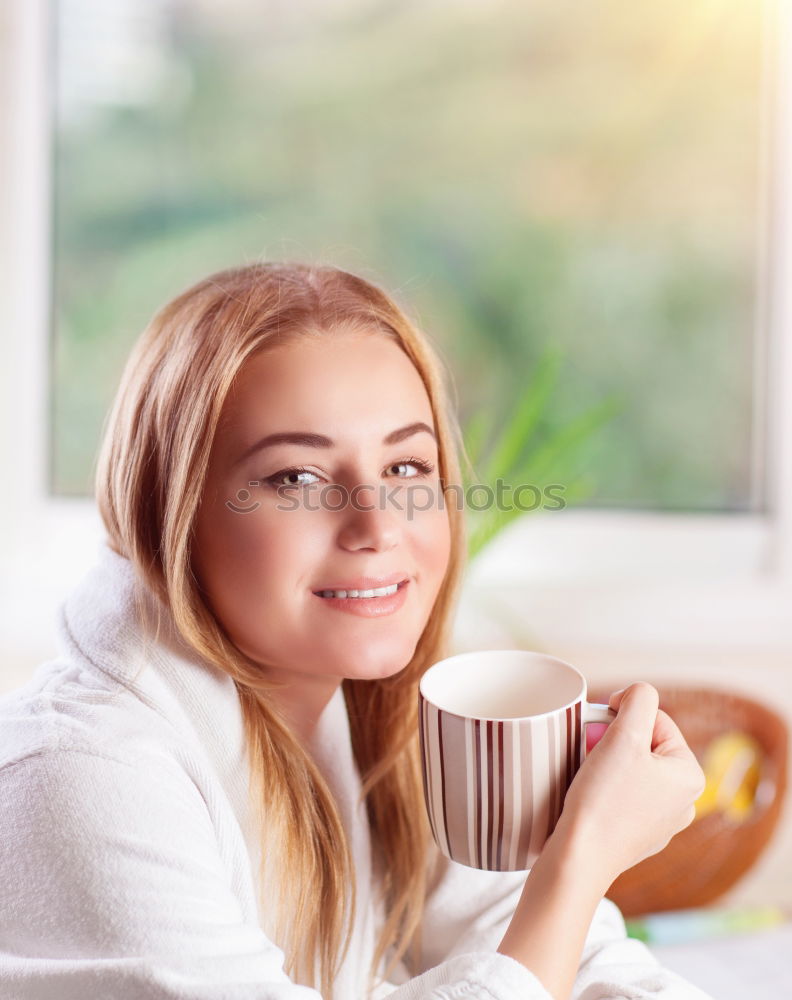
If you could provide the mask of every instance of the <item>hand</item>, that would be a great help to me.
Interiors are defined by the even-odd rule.
[[[573,838],[576,854],[595,867],[607,888],[624,871],[664,848],[675,834],[690,825],[695,816],[695,802],[704,790],[705,776],[679,729],[667,713],[659,709],[659,694],[652,685],[638,682],[610,696],[609,706],[618,712],[616,717],[600,740],[585,758],[566,795],[562,813],[552,838]]]

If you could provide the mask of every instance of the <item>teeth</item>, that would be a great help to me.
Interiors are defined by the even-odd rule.
[[[341,590],[336,591],[330,590],[325,590],[320,592],[321,596],[325,598],[364,598],[379,597],[394,594],[398,589],[398,583],[391,586],[369,590],[351,590],[347,591]]]

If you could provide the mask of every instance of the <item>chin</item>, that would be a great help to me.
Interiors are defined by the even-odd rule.
[[[380,680],[394,676],[404,670],[409,662],[409,660],[395,664],[381,665],[368,668],[363,668],[354,672],[347,669],[344,674],[345,679],[354,680]]]
[[[382,679],[393,676],[405,669],[410,662],[415,652],[415,645],[400,643],[398,649],[368,649],[360,650],[360,655],[342,657],[339,666],[339,674],[348,679],[373,680]]]

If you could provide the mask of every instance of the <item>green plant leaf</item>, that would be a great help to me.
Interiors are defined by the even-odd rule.
[[[500,478],[507,478],[523,453],[538,425],[553,390],[557,383],[562,357],[561,350],[551,346],[543,354],[538,363],[519,403],[486,465],[482,477],[485,483],[491,483]]]
[[[590,441],[594,433],[624,409],[624,401],[615,394],[606,398],[587,411],[574,418],[567,424],[554,430],[527,458],[518,471],[523,481],[536,483],[544,480],[547,476],[557,474],[559,463],[564,462],[568,467],[579,454],[583,446]]]
[[[551,474],[557,479],[568,479],[563,485],[565,506],[579,501],[594,492],[595,484],[590,477],[583,477],[573,471],[581,450],[597,431],[617,413],[622,411],[624,404],[618,396],[611,396],[551,433],[535,450],[530,452],[517,467],[511,481],[514,486],[524,483],[533,485],[540,489],[548,485],[547,476]],[[468,559],[471,560],[510,523],[520,516],[531,512],[514,508],[498,508],[494,506],[487,510],[469,513]],[[485,484],[495,488],[491,481]]]

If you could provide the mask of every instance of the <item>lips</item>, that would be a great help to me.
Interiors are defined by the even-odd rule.
[[[396,572],[388,576],[378,577],[362,577],[355,579],[349,579],[345,582],[338,582],[330,584],[325,584],[313,590],[313,594],[319,594],[323,591],[332,590],[332,591],[371,590],[407,582],[409,575],[405,572]]]
[[[320,594],[318,604],[323,609],[321,613],[333,615],[337,613],[375,620],[387,618],[397,613],[408,602],[409,588],[411,582],[409,578],[398,584],[394,592],[378,597],[326,597]]]

